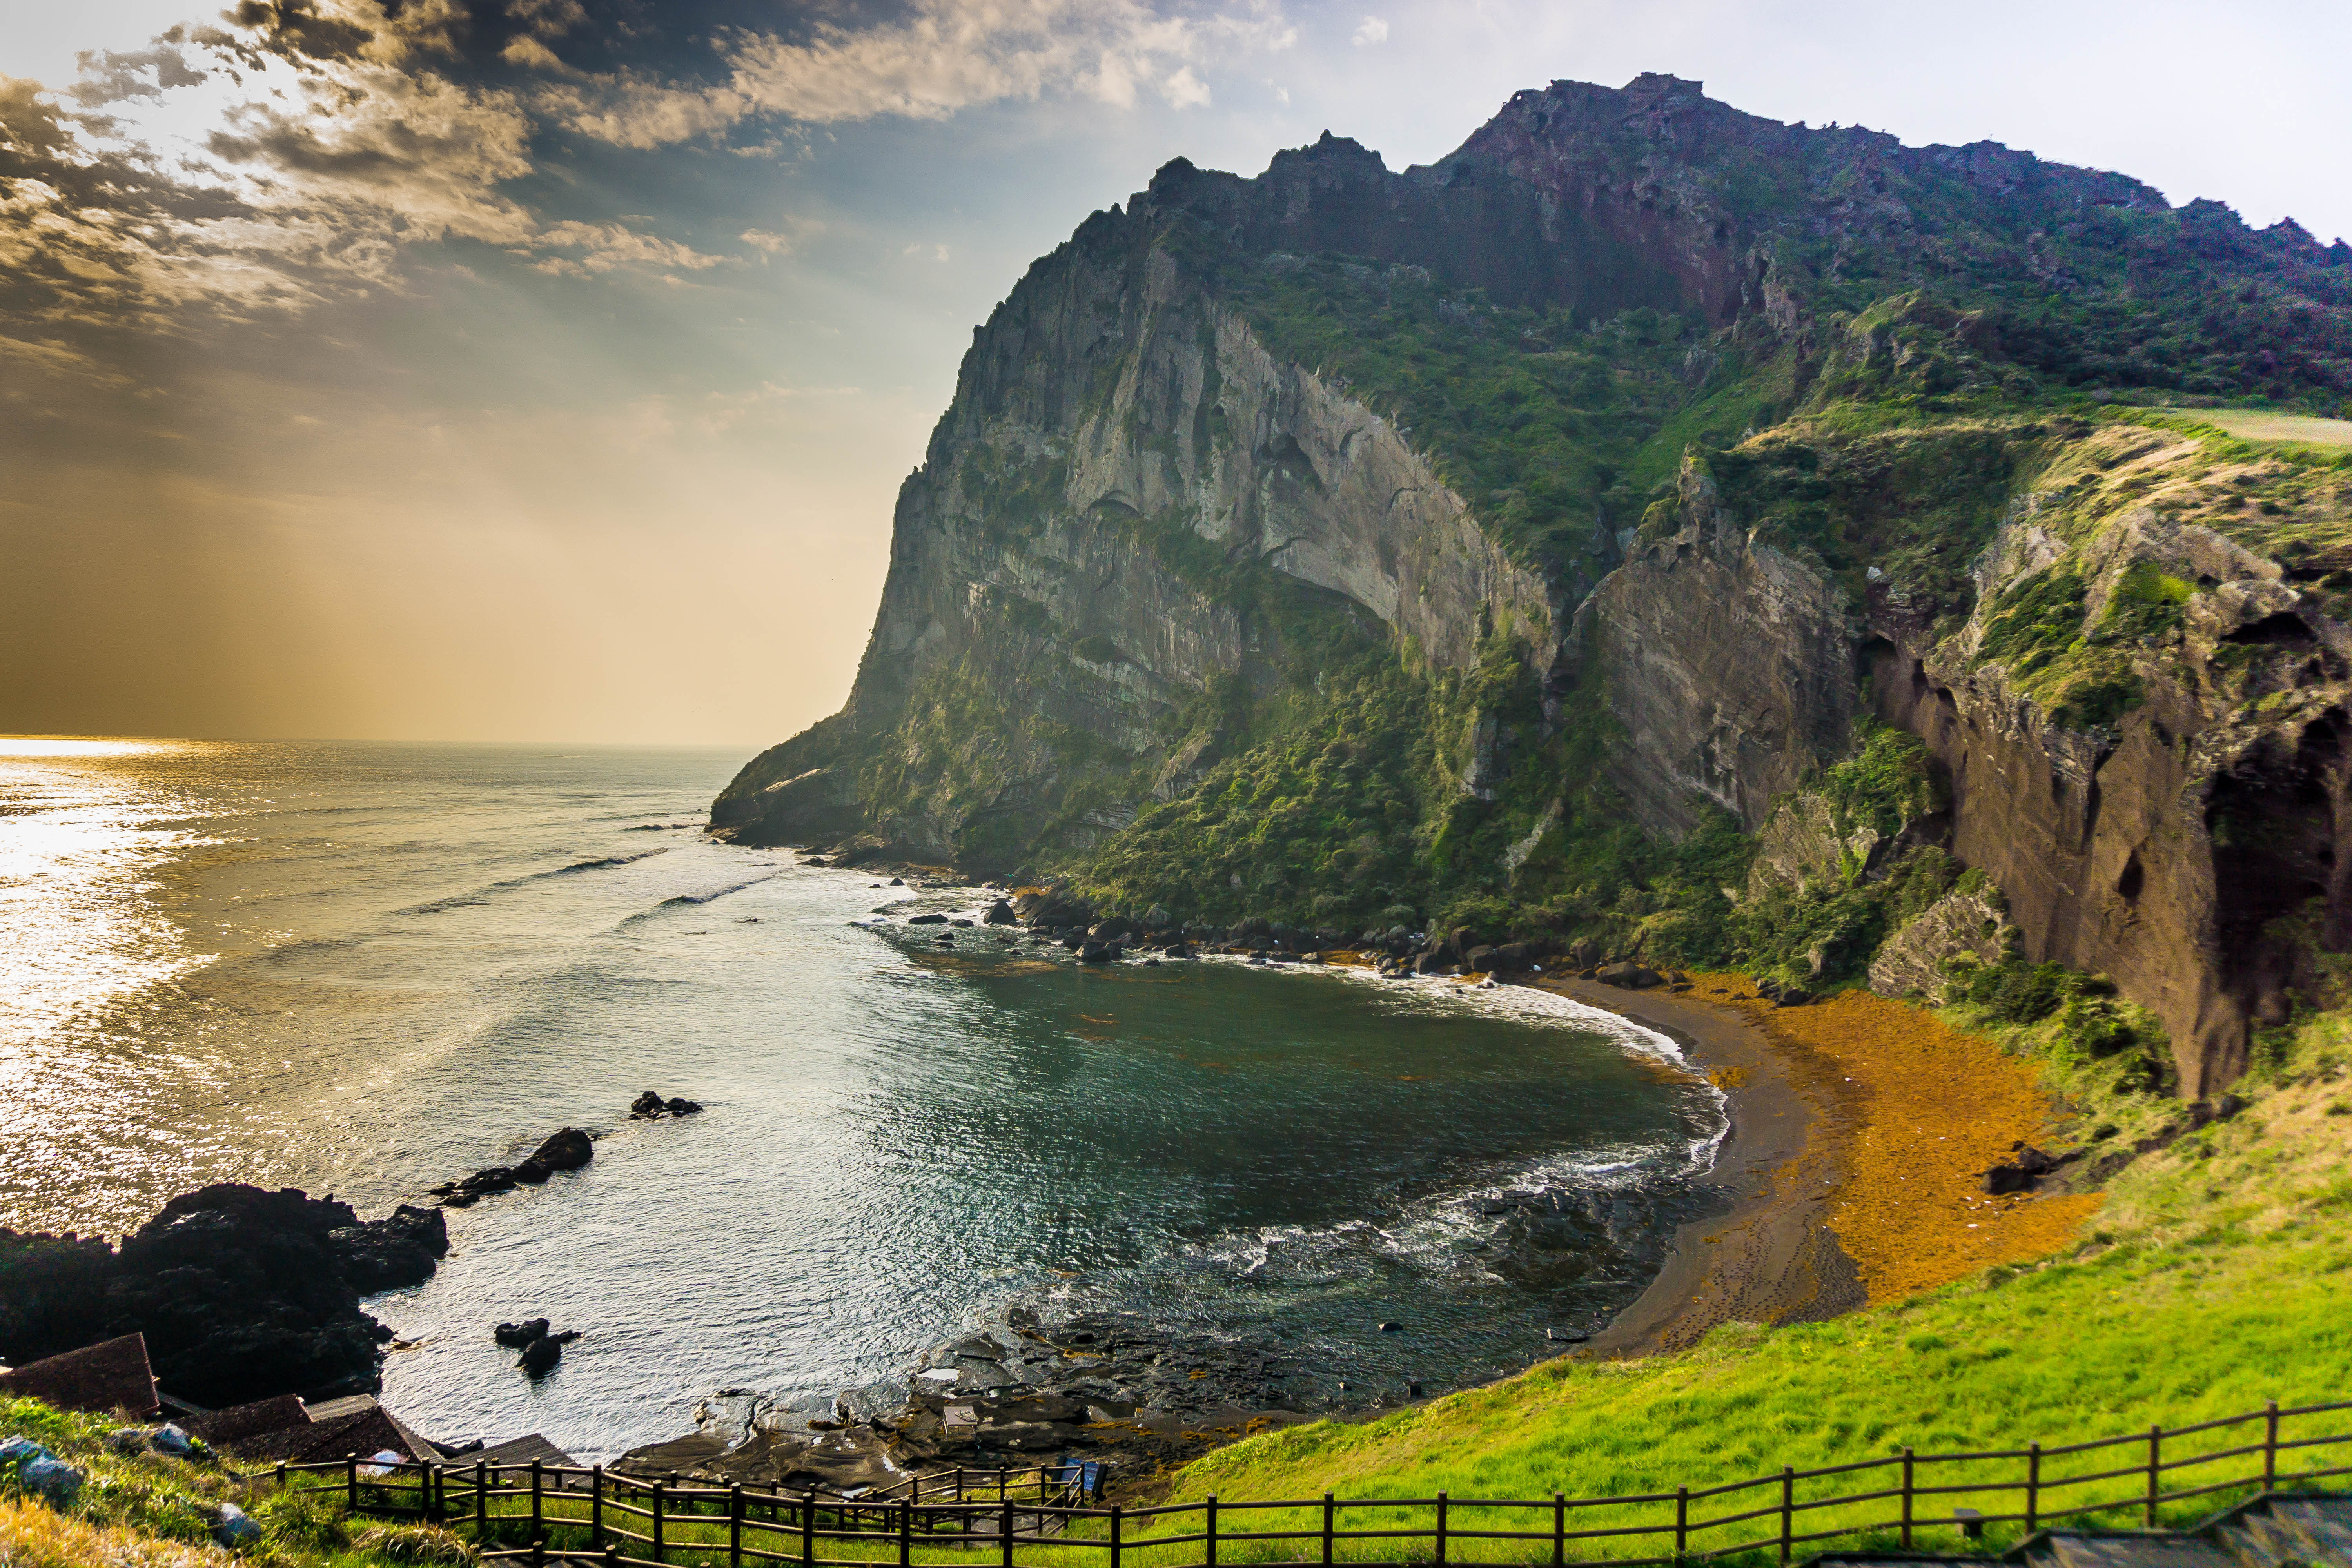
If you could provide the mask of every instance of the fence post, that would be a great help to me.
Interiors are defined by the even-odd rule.
[[[911,1561],[911,1542],[915,1504],[910,1499],[901,1504],[898,1531],[898,1560],[900,1568],[908,1568]],[[1114,1529],[1114,1560],[1116,1557],[1116,1533]]]
[[[278,1490],[283,1491],[287,1486],[289,1474],[287,1461],[279,1460],[276,1468],[276,1484]]]
[[[1678,1564],[1686,1554],[1689,1488],[1685,1483],[1678,1487],[1676,1503],[1674,1554]]]
[[[1000,1500],[1003,1510],[1002,1521],[1002,1543],[1001,1561],[1004,1568],[1012,1568],[1013,1558],[1013,1539],[1016,1527],[1016,1519],[1013,1499],[1003,1480],[1005,1472],[1000,1470]]]
[[[665,1548],[665,1503],[666,1483],[657,1479],[651,1483],[650,1499],[650,1543],[653,1558],[657,1562],[666,1562]]]
[[[1122,1550],[1122,1531],[1123,1511],[1121,1506],[1115,1503],[1110,1509],[1109,1524],[1110,1568],[1119,1568]]]
[[[532,1536],[535,1542],[541,1538],[543,1528],[543,1462],[535,1458],[530,1462],[530,1517]]]
[[[2266,1491],[2275,1490],[2280,1415],[2277,1401],[2273,1399],[2266,1402],[2263,1486]]]
[[[603,1548],[603,1497],[604,1475],[603,1466],[597,1465],[591,1469],[591,1503],[588,1549],[593,1552]]]
[[[1216,1568],[1216,1520],[1218,1502],[1216,1494],[1209,1494],[1205,1500],[1204,1568]]]
[[[813,1488],[805,1491],[802,1505],[802,1558],[803,1568],[812,1568],[814,1561],[814,1521],[816,1495]]]
[[[1901,1507],[1901,1545],[1904,1550],[1910,1550],[1913,1542],[1915,1449],[1906,1446],[1901,1449],[1902,1464]]]
[[[1448,1492],[1440,1489],[1436,1500],[1436,1523],[1434,1542],[1434,1562],[1437,1568],[1443,1568],[1446,1561],[1446,1539],[1448,1507]]]
[[[2149,1430],[2147,1485],[2147,1493],[2144,1510],[2144,1526],[2149,1529],[2156,1528],[2160,1488],[2160,1426],[2151,1426]]]
[[[959,1503],[964,1501],[964,1474],[962,1467],[957,1467],[954,1475],[954,1500]]]
[[[2028,1471],[2026,1489],[2025,1533],[2031,1536],[2038,1529],[2039,1495],[2042,1453],[2042,1445],[2037,1440],[2029,1445]]]
[[[1555,1568],[1560,1568],[1564,1563],[1566,1507],[1564,1494],[1556,1492],[1553,1500],[1554,1521],[1552,1563]]]
[[[543,1539],[534,1537],[531,1545],[531,1559],[532,1568],[545,1568],[545,1547]]]
[[[347,1478],[347,1514],[356,1515],[358,1511],[357,1455],[346,1454]]]
[[[1784,1465],[1781,1479],[1781,1534],[1780,1545],[1780,1561],[1784,1565],[1790,1563],[1793,1541],[1793,1467]]]
[[[1335,1503],[1333,1494],[1328,1491],[1323,1496],[1322,1563],[1328,1568],[1334,1557]]]
[[[488,1510],[487,1504],[489,1469],[486,1462],[478,1459],[475,1468],[475,1521],[477,1529],[476,1548],[483,1549],[487,1530]]]

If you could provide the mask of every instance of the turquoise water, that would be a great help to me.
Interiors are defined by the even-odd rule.
[[[413,1345],[387,1361],[386,1401],[441,1438],[539,1430],[584,1458],[677,1433],[722,1387],[820,1395],[899,1372],[923,1349],[1016,1301],[1053,1315],[1099,1308],[1285,1346],[1301,1403],[1473,1381],[1528,1363],[1553,1326],[1591,1327],[1640,1289],[1662,1228],[1691,1208],[1720,1115],[1662,1042],[1552,998],[1213,963],[1084,969],[1003,932],[963,931],[953,954],[913,940],[893,915],[974,905],[978,889],[873,889],[869,878],[709,842],[698,830],[704,805],[740,760],[733,752],[275,744],[63,749],[0,742],[0,914],[10,934],[0,1007],[0,1224],[120,1233],[189,1186],[227,1178],[335,1192],[370,1213],[577,1124],[600,1135],[588,1170],[450,1214],[454,1253],[434,1281],[372,1306]],[[492,1322],[528,1313],[584,1332],[554,1376],[530,1385],[488,1339]],[[1574,1195],[1586,1217],[1565,1229],[1490,1212],[1505,1188]],[[702,1117],[633,1124],[625,1107],[644,1088],[703,1101]]]

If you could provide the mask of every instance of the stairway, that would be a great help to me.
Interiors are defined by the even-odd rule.
[[[2352,1497],[2277,1494],[2259,1500],[2217,1522],[2210,1531],[2216,1544],[2238,1568],[2281,1568],[2291,1563],[2322,1568],[2352,1568]]]
[[[2008,1552],[2001,1561],[2025,1568],[2352,1568],[2352,1494],[2272,1493],[2257,1497],[2188,1531],[2046,1531],[2033,1535]],[[1984,1558],[1929,1558],[1832,1552],[1816,1559],[1817,1568],[1919,1568],[1926,1563],[1983,1563]]]

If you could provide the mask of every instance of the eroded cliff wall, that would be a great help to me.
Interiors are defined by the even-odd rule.
[[[1006,864],[1045,847],[1081,847],[1129,821],[1144,798],[1181,792],[1216,743],[1215,727],[1183,711],[1221,677],[1276,685],[1290,658],[1283,614],[1244,591],[1249,572],[1315,595],[1371,636],[1397,638],[1433,668],[1465,668],[1498,623],[1549,650],[1555,611],[1541,578],[1511,560],[1392,425],[1305,366],[1279,361],[1156,244],[1158,212],[1146,201],[1135,215],[1103,214],[1030,274],[975,338],[952,405],[898,501],[888,578],[844,724],[761,758],[720,803],[714,820],[749,840],[779,841],[839,829],[853,800],[866,830],[913,855]]]

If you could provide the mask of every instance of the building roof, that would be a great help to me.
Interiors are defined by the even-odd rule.
[[[140,1419],[155,1414],[160,1405],[142,1334],[132,1333],[29,1363],[0,1373],[0,1390],[16,1395],[37,1398],[62,1408],[98,1413],[120,1413]]]
[[[215,1447],[239,1451],[257,1439],[290,1429],[310,1426],[314,1416],[300,1399],[289,1394],[215,1411],[188,1418],[184,1424],[189,1432]]]

